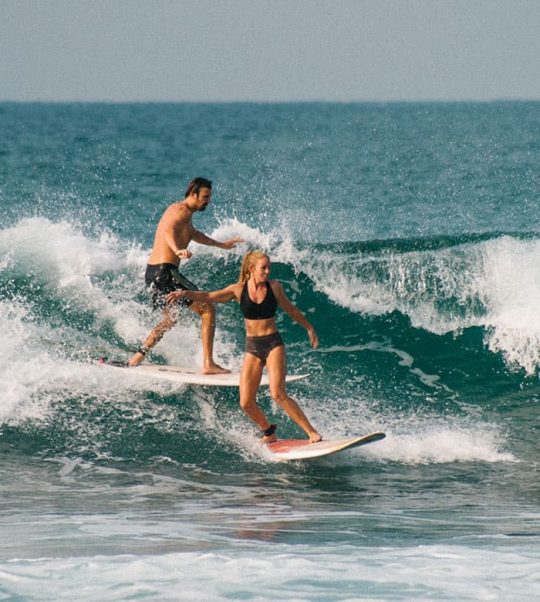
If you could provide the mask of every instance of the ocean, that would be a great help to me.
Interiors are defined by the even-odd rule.
[[[540,598],[540,102],[487,103],[281,104],[0,104],[0,490],[0,600],[244,600],[333,601],[356,600],[532,600]],[[240,411],[237,390],[181,387],[98,365],[96,357],[128,358],[157,320],[144,288],[144,272],[158,218],[167,205],[183,198],[188,180],[199,175],[215,183],[210,207],[194,216],[195,227],[219,240],[239,235],[246,241],[231,252],[192,243],[193,256],[180,270],[203,289],[214,290],[236,281],[243,252],[262,247],[272,259],[272,274],[317,329],[321,346],[312,351],[305,331],[281,312],[277,321],[287,347],[289,372],[311,375],[288,388],[325,439],[384,430],[384,441],[312,462],[274,463],[258,441],[259,433]],[[186,310],[147,361],[196,367],[202,362],[198,317]],[[218,306],[215,351],[218,362],[236,370],[242,362],[244,330],[237,304]],[[285,437],[303,436],[261,388],[259,402]]]

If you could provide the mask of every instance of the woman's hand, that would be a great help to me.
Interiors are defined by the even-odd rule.
[[[318,336],[317,335],[313,327],[310,326],[307,330],[310,341],[310,343],[313,349],[317,349],[319,342]]]
[[[169,293],[166,297],[166,302],[169,304],[185,298],[185,290],[179,290]]]

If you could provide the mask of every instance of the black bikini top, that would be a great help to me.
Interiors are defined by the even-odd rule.
[[[247,280],[242,290],[240,302],[240,307],[245,319],[256,320],[272,318],[275,316],[277,305],[277,301],[268,280],[266,283],[267,292],[264,299],[261,303],[257,303],[253,302],[249,295]]]

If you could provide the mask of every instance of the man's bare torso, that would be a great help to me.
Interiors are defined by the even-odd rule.
[[[157,226],[155,236],[153,248],[148,261],[149,264],[153,265],[165,263],[169,263],[179,266],[180,260],[174,251],[180,249],[186,249],[193,236],[195,231],[192,222],[192,213],[187,207],[184,202],[175,202],[166,209]]]

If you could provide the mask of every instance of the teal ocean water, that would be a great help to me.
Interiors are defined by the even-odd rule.
[[[0,104],[0,457],[0,598],[8,600],[531,600],[540,598],[540,382],[540,102],[476,104],[135,104]],[[309,372],[310,378],[289,388],[326,439],[383,429],[386,440],[312,463],[275,463],[260,447],[257,433],[239,410],[236,390],[182,388],[94,364],[97,355],[126,358],[156,321],[145,293],[143,276],[156,222],[168,203],[182,198],[187,181],[199,174],[215,181],[212,205],[194,218],[198,228],[218,239],[241,235],[247,242],[230,253],[192,244],[193,257],[181,270],[202,288],[215,289],[236,280],[241,256],[249,248],[262,247],[272,256],[272,273],[319,331],[320,348],[311,351],[304,331],[285,316],[279,318],[291,372]],[[201,359],[198,319],[188,311],[152,354],[153,362],[197,366]],[[218,307],[216,359],[233,369],[241,366],[244,330],[238,307],[232,304]],[[280,436],[301,435],[261,390],[260,403],[279,426]]]

